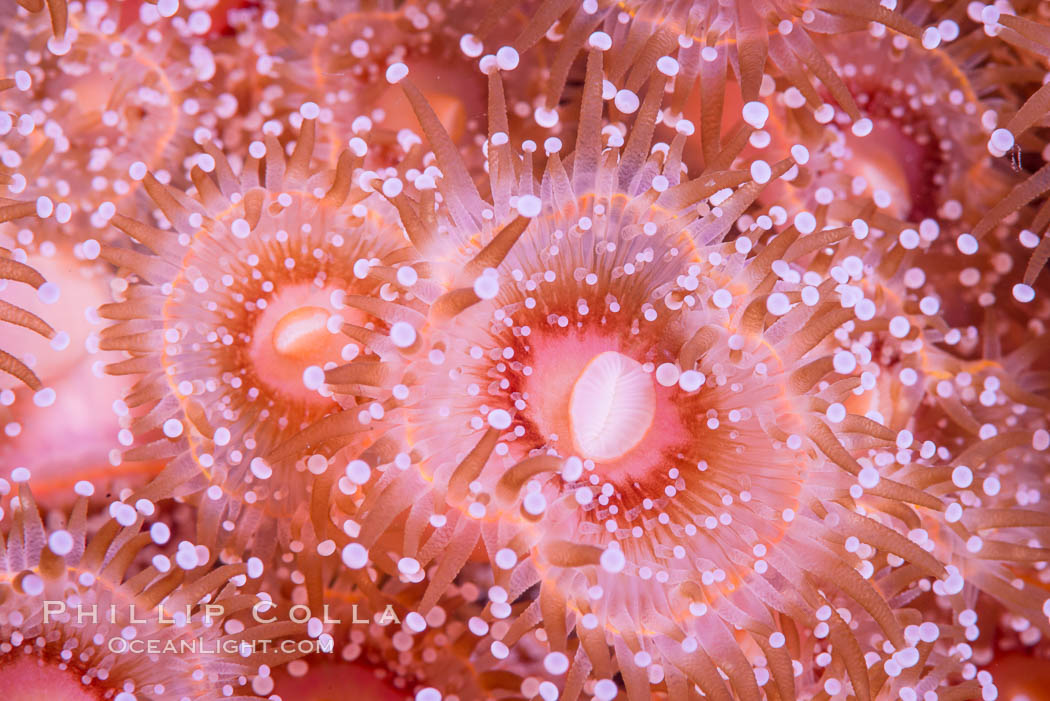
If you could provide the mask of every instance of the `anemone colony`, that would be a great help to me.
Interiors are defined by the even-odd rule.
[[[438,0],[146,0],[0,0],[0,693],[12,699],[409,699],[420,701],[501,699],[1050,700],[1050,505],[1050,220],[1050,4],[1042,0]]]

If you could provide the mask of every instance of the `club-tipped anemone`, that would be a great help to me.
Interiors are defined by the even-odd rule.
[[[0,347],[0,430],[0,688],[39,699],[308,698],[333,692],[422,701],[517,698],[675,701],[694,698],[963,701],[1036,693],[1036,674],[1016,685],[1016,655],[1045,660],[1050,620],[1050,521],[1046,506],[1050,421],[1047,168],[1047,2],[948,0],[559,0],[421,3],[386,0],[81,2],[46,20],[44,0],[18,0],[0,33],[0,187]],[[113,654],[106,641],[231,641],[219,654]],[[87,469],[104,481],[108,514],[92,516],[91,485],[78,482],[70,516],[38,510]],[[304,636],[335,649],[280,666],[305,650],[243,653],[241,642]],[[119,605],[115,621],[42,616],[53,603]],[[251,606],[271,597],[279,624],[253,625]],[[56,412],[71,414],[59,442],[40,429]],[[36,304],[55,300],[57,288],[80,326]],[[160,606],[189,610],[179,626],[160,620]],[[209,622],[209,605],[231,607]],[[401,620],[380,621],[389,603]]]
[[[54,222],[72,225],[50,233],[83,242],[94,230],[96,238],[118,207],[124,210],[139,203],[137,194],[144,170],[158,171],[164,181],[184,175],[177,159],[189,141],[189,115],[209,105],[201,83],[213,77],[216,65],[208,49],[175,32],[137,22],[123,28],[119,10],[104,3],[91,3],[88,10],[76,4],[65,39],[51,38],[35,17],[20,18],[7,25],[0,41],[0,75],[9,76],[15,87],[4,91],[4,113],[0,115],[0,131],[4,136],[5,164],[12,169],[10,189],[28,196],[47,196],[54,200]]]
[[[509,145],[501,79],[496,71],[490,72],[490,188],[494,198],[490,204],[481,198],[460,159],[452,151],[449,137],[417,88],[409,82],[405,89],[430,142],[437,161],[433,171],[421,173],[409,186],[389,188],[386,182],[382,188],[398,209],[408,236],[433,266],[450,290],[433,302],[428,312],[432,325],[455,319],[483,300],[492,299],[500,290],[498,268],[540,211],[541,202],[531,181],[533,144],[519,154]],[[428,426],[423,416],[413,417],[410,408],[407,429],[397,427],[403,413],[387,414],[382,431],[390,431],[347,468],[348,479],[341,489],[348,497],[350,512],[375,513],[375,523],[362,523],[364,540],[373,542],[385,532],[395,514],[404,507],[403,499],[412,495],[419,473],[433,475],[440,465],[431,459],[423,469],[404,470],[413,462],[409,451],[396,450],[397,434],[413,434],[417,425]],[[405,378],[425,372],[426,378],[417,377],[420,393],[431,393],[427,383],[433,381],[435,396],[451,391],[454,384],[441,379],[443,362],[457,357],[441,348],[442,343],[422,338],[430,347],[423,360],[410,362]],[[590,177],[596,176],[601,144],[599,95],[593,93],[589,103],[587,149],[595,162]],[[393,461],[400,469],[399,475],[380,489],[357,488]],[[430,514],[420,507],[412,522],[440,517],[440,504],[429,503]],[[632,157],[644,157],[648,145],[638,140],[627,148]],[[346,373],[354,372],[367,384],[376,382],[351,363]],[[464,484],[455,485],[456,499],[466,509]],[[404,400],[405,384],[395,387],[394,404]],[[458,567],[454,562],[444,569],[450,582]],[[595,48],[596,71],[590,78],[600,75],[600,50]],[[397,572],[397,562],[383,559],[382,567]],[[468,336],[475,331],[471,323],[458,324]],[[431,604],[441,592],[437,586],[427,596]],[[437,220],[427,210],[440,201]],[[419,402],[414,411],[427,412],[427,404]],[[472,546],[457,549],[460,555],[468,556]],[[662,75],[656,81],[661,89],[668,76]],[[557,139],[547,143],[547,148],[557,150]],[[677,183],[676,165],[668,169]],[[405,79],[405,72],[391,76],[397,80]],[[675,145],[680,153],[684,136]],[[656,190],[651,190],[650,203],[655,200]],[[623,143],[618,133],[610,139]],[[671,163],[678,164],[676,156],[669,156]],[[461,339],[449,339],[460,347]],[[418,568],[408,575],[418,577]],[[657,189],[666,189],[658,180]]]
[[[967,51],[978,51],[964,42],[945,42],[933,48],[907,36],[866,35],[830,36],[816,41],[864,116],[859,121],[840,108],[816,115],[806,110],[803,96],[785,79],[770,80],[762,95],[770,115],[763,137],[777,142],[802,143],[812,152],[811,176],[795,185],[805,190],[799,194],[810,206],[830,192],[840,197],[878,195],[882,210],[903,220],[917,222],[931,217],[950,223],[981,209],[963,208],[961,201],[978,199],[990,206],[1004,195],[1012,180],[1008,170],[992,160],[986,148],[988,107],[981,101],[980,88],[969,80],[977,69]]]
[[[825,37],[817,41],[861,109],[863,121],[855,121],[841,109],[814,116],[802,108],[804,100],[780,79],[769,80],[763,91],[770,110],[766,128],[751,138],[751,145],[801,143],[808,147],[808,165],[769,187],[760,199],[766,205],[796,200],[809,207],[828,206],[833,219],[847,223],[858,206],[874,206],[879,227],[853,252],[875,272],[864,284],[882,287],[888,318],[902,314],[912,323],[934,328],[956,354],[976,315],[1009,319],[1009,324],[999,324],[1001,343],[1012,349],[1024,342],[1030,321],[1045,318],[1044,312],[1024,308],[1016,294],[1028,299],[1029,288],[1023,262],[1039,238],[1026,228],[1020,235],[1009,227],[997,226],[982,241],[970,233],[987,210],[999,205],[1020,180],[1015,165],[988,152],[988,141],[995,128],[995,111],[1008,110],[1008,104],[987,75],[998,67],[995,51],[1010,46],[961,18],[940,21],[935,39],[892,36]],[[929,20],[928,6],[915,2],[904,10],[918,21]],[[1026,210],[1021,222],[1037,225]],[[943,294],[950,285],[957,293]]]
[[[1040,561],[1050,555],[1049,522],[1045,508],[1045,468],[1050,442],[1050,390],[1037,368],[1045,364],[1045,331],[1009,353],[994,342],[982,344],[984,332],[998,339],[1003,329],[991,325],[978,336],[979,354],[971,358],[962,353],[950,355],[933,346],[922,363],[906,362],[886,373],[913,391],[918,387],[910,432],[924,440],[917,454],[898,456],[916,461],[911,471],[925,470],[919,485],[940,495],[946,506],[941,522],[929,532],[932,553],[956,565],[968,585],[992,597],[1015,617],[1045,635],[1050,625],[1042,605],[1050,596],[1050,583],[1043,572],[1025,574],[1027,563]]]
[[[826,618],[814,617],[813,611],[837,605],[851,618],[877,620],[881,638],[900,648],[902,612],[894,612],[866,579],[902,553],[917,564],[922,576],[947,577],[943,564],[919,554],[905,536],[871,511],[888,502],[937,512],[937,499],[883,476],[856,446],[892,444],[896,433],[872,417],[848,412],[843,405],[868,382],[831,339],[838,326],[857,320],[859,300],[843,301],[841,285],[829,276],[822,281],[807,256],[795,260],[786,252],[810,250],[820,236],[803,215],[770,242],[756,226],[754,247],[735,242],[697,252],[693,281],[684,281],[682,322],[693,334],[644,328],[645,315],[626,313],[653,349],[647,357],[658,402],[674,408],[656,421],[661,430],[627,463],[574,453],[579,444],[560,450],[559,434],[524,430],[506,438],[512,456],[519,440],[538,453],[527,462],[504,466],[495,493],[518,484],[521,514],[541,517],[532,533],[532,557],[522,550],[509,555],[507,578],[533,576],[518,585],[541,584],[538,605],[553,653],[572,653],[573,642],[564,636],[573,619],[544,606],[566,606],[575,616],[576,632],[600,678],[623,673],[629,697],[647,698],[649,686],[688,680],[710,695],[728,693],[717,676],[703,675],[696,666],[713,663],[727,674],[735,691],[745,697],[758,693],[756,679],[786,692],[794,683],[772,639],[809,634]],[[555,374],[574,362],[566,346],[548,348],[548,367],[511,346],[522,367],[517,373],[498,344],[480,345],[469,374],[489,380],[481,401],[493,412],[505,410],[507,427],[545,421],[567,400],[570,429],[576,386]],[[853,637],[836,631],[828,688],[851,686],[860,697],[900,685],[861,671],[851,651],[862,648],[886,662],[867,638]],[[530,348],[543,352],[544,337],[579,335],[580,319],[541,305],[543,285],[534,292],[538,320],[532,323],[522,302],[500,308],[507,317],[522,318]],[[726,650],[733,626],[743,626],[752,637],[735,653]],[[675,312],[665,306],[674,295],[653,298],[652,319]],[[498,404],[500,374],[521,391]],[[857,542],[877,542],[882,548],[858,552],[844,543],[847,534]],[[768,661],[768,674],[748,679],[759,658]],[[764,612],[766,606],[793,620],[790,626]],[[611,357],[583,346],[597,364]],[[791,267],[770,266],[773,251]],[[585,365],[576,382],[585,381],[591,370]],[[611,642],[613,660],[599,650]]]
[[[876,409],[897,400],[868,345],[886,333],[915,355],[945,332],[933,309],[913,309],[889,293],[884,276],[901,263],[863,243],[869,232],[908,238],[905,224],[864,205],[821,203],[811,211],[791,205],[744,217],[764,187],[805,162],[805,148],[764,168],[683,174],[681,153],[692,124],[679,120],[671,143],[652,142],[660,104],[679,63],[669,56],[659,62],[632,130],[600,129],[603,53],[612,39],[592,35],[578,140],[570,158],[553,139],[544,144],[548,159],[539,185],[531,184],[502,131],[499,78],[493,72],[489,154],[492,204],[477,199],[432,115],[428,135],[440,169],[438,221],[457,241],[486,243],[429,309],[430,326],[385,406],[377,441],[348,464],[336,505],[353,535],[343,559],[353,569],[367,566],[427,584],[420,610],[432,607],[481,545],[512,602],[533,600],[515,621],[507,645],[533,628],[542,628],[551,654],[572,660],[566,684],[590,676],[605,690],[619,672],[629,698],[649,698],[650,690],[698,686],[706,695],[759,697],[761,685],[785,698],[805,693],[810,681],[795,681],[798,656],[783,641],[810,637],[827,641],[828,669],[817,680],[826,693],[872,698],[926,687],[948,698],[965,697],[980,688],[946,669],[967,656],[956,646],[957,628],[939,631],[939,615],[907,606],[926,591],[954,608],[965,586],[998,586],[973,576],[947,536],[950,480],[944,463],[963,458],[947,447],[927,455],[909,415]],[[1033,524],[1018,523],[992,557],[1009,564],[1044,556],[1042,547],[1021,544]],[[393,197],[410,238],[425,249],[432,233],[406,194]],[[477,233],[478,211],[496,236]],[[405,90],[417,106],[424,99],[410,84]],[[943,370],[950,360],[934,360],[924,370]],[[489,620],[507,618],[494,607]],[[1031,597],[1020,606],[1033,615]]]
[[[413,266],[419,260],[380,203],[362,204],[366,194],[352,184],[360,157],[345,151],[335,172],[315,171],[311,163],[316,123],[307,118],[290,157],[273,137],[253,144],[244,165],[236,170],[216,148],[210,146],[191,173],[195,188],[184,194],[146,174],[143,185],[167,220],[163,230],[117,214],[112,222],[150,252],[104,247],[103,256],[132,277],[120,301],[101,307],[100,314],[114,323],[101,333],[100,348],[127,351],[132,357],[108,367],[108,373],[140,378],[125,400],[132,412],[128,426],[140,442],[126,453],[125,460],[167,460],[170,465],[142,495],[151,497],[207,491],[203,517],[227,535],[205,528],[215,537],[253,538],[252,532],[232,531],[246,504],[263,503],[271,515],[295,511],[317,466],[311,461],[308,474],[297,475],[294,462],[270,464],[264,459],[274,448],[339,407],[325,383],[327,370],[359,355],[379,361],[399,352],[398,342],[419,323],[414,292],[427,287]],[[278,522],[266,520],[266,529],[277,528]],[[260,541],[272,548],[272,537]]]
[[[255,100],[259,114],[245,115],[249,120],[260,121],[263,130],[280,131],[280,120],[307,100],[319,104],[319,154],[332,162],[349,139],[360,137],[370,141],[369,167],[404,159],[420,141],[410,134],[420,128],[400,90],[385,80],[385,73],[393,63],[405,63],[412,69],[437,116],[456,144],[476,151],[474,141],[485,106],[485,78],[473,61],[459,50],[459,27],[470,14],[470,3],[432,4],[330,0],[293,5],[267,2],[260,10],[240,13],[236,19],[244,35],[258,37],[250,46],[258,55],[256,63],[261,99]]]
[[[898,160],[897,173],[915,172],[911,164],[939,165],[930,184],[938,187],[928,198],[927,210],[937,212],[914,227],[920,234],[899,268],[897,290],[921,302],[936,297],[940,315],[952,330],[945,336],[954,353],[971,358],[1011,352],[1043,332],[1049,311],[1042,302],[1048,280],[1040,275],[1050,251],[1043,235],[1050,213],[1044,201],[1038,165],[1044,162],[1042,130],[1037,115],[1047,92],[1040,87],[1044,71],[1037,67],[1046,51],[1045,29],[1033,7],[1018,7],[1030,16],[1016,16],[1010,8],[972,3],[939,24],[940,43],[915,65],[928,90],[938,84],[927,79],[940,73],[942,86],[958,85],[941,99],[908,100],[889,115],[892,125],[918,115],[913,108],[920,107],[929,131],[955,147],[943,150],[939,159]],[[919,22],[938,15],[922,2],[909,4],[904,13]],[[884,189],[881,198],[893,207],[893,187]],[[983,154],[974,138],[983,133]],[[910,204],[913,221],[922,213]],[[819,183],[806,183],[812,193]],[[953,104],[954,118],[945,112]],[[949,121],[947,132],[942,126],[946,116]],[[876,127],[866,141],[878,135]],[[942,294],[950,286],[955,294]]]
[[[263,573],[261,561],[210,568],[206,548],[182,540],[173,555],[160,551],[171,539],[171,527],[156,516],[156,506],[144,499],[135,507],[117,502],[110,510],[112,516],[96,529],[88,526],[97,520],[87,504],[94,488],[88,481],[76,484],[77,501],[68,515],[46,527],[27,483],[28,471],[23,469],[0,523],[0,570],[4,595],[0,608],[0,685],[15,698],[88,700],[179,699],[219,700],[244,691],[266,666],[276,666],[299,655],[294,645],[287,650],[278,647],[282,641],[304,635],[303,625],[284,621],[256,624],[249,612],[258,599],[240,588]],[[7,493],[11,486],[5,481],[1,485]],[[270,651],[260,651],[265,640]]]

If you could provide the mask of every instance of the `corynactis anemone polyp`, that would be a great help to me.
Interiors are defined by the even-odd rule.
[[[763,187],[797,165],[792,159],[743,171],[681,178],[681,151],[692,124],[679,120],[672,143],[650,145],[666,83],[680,68],[672,57],[661,58],[633,130],[600,132],[602,53],[613,40],[600,32],[591,36],[580,132],[570,166],[564,165],[556,139],[545,144],[549,159],[539,187],[533,190],[506,138],[497,74],[493,73],[489,147],[492,204],[481,204],[488,228],[477,234],[465,203],[477,197],[417,89],[407,87],[446,177],[438,182],[448,210],[438,209],[444,228],[488,243],[431,309],[425,347],[393,393],[403,408],[387,412],[388,434],[346,468],[348,479],[363,486],[363,499],[337,499],[361,534],[342,554],[350,567],[393,567],[408,580],[429,579],[422,610],[434,604],[481,541],[514,602],[535,583],[540,593],[502,640],[508,644],[542,621],[549,647],[548,672],[568,675],[573,696],[588,673],[606,679],[595,686],[598,698],[612,698],[611,676],[619,670],[630,698],[647,698],[651,689],[695,684],[709,695],[728,696],[723,677],[744,698],[766,693],[851,693],[861,698],[928,690],[951,698],[993,692],[985,676],[972,684],[948,670],[966,656],[957,623],[907,603],[928,590],[961,611],[964,579],[950,543],[942,548],[927,535],[958,521],[940,494],[960,461],[979,462],[965,450],[948,469],[915,470],[910,463],[920,444],[907,425],[890,425],[862,396],[877,386],[861,336],[888,324],[868,324],[889,298],[850,242],[891,221],[861,207],[849,225],[833,224],[828,206],[739,219]],[[820,640],[825,670],[800,676],[799,649],[785,640]],[[986,556],[1004,562],[1043,557],[1043,550],[1005,542],[989,546]],[[400,186],[394,198],[413,241],[430,234]],[[975,501],[969,507],[1022,540],[1037,521],[1002,522]],[[914,341],[914,334],[894,320],[889,333]],[[925,452],[922,461],[945,459],[955,451]],[[489,620],[505,618],[511,611],[493,605]],[[401,511],[408,519],[403,529],[389,529]]]
[[[759,201],[770,206],[794,199],[809,207],[828,207],[833,219],[849,223],[855,212],[869,206],[875,227],[862,243],[852,243],[852,252],[878,273],[864,282],[884,286],[896,311],[921,309],[921,315],[952,323],[971,318],[975,309],[989,306],[996,293],[1010,295],[1011,252],[1018,247],[1005,240],[979,247],[970,235],[961,235],[977,222],[980,212],[1003,198],[1016,179],[1005,163],[994,162],[986,147],[990,111],[969,81],[974,69],[966,47],[948,43],[931,49],[906,36],[833,37],[819,40],[865,117],[854,122],[847,112],[831,110],[820,116],[803,109],[802,96],[779,80],[769,80],[762,93],[771,111],[751,140],[752,148],[769,142],[775,148],[801,142],[812,155],[806,167],[766,189]],[[945,284],[962,284],[961,294],[941,297]],[[953,36],[945,26],[943,41]]]
[[[140,184],[128,171],[144,167],[161,172],[165,182],[173,175],[165,167],[174,160],[174,177],[183,175],[175,158],[183,140],[190,140],[185,125],[190,112],[188,94],[199,80],[210,78],[214,68],[205,51],[177,34],[137,22],[121,31],[119,18],[108,3],[88,3],[87,8],[75,6],[68,35],[62,41],[50,36],[33,17],[14,20],[4,28],[0,73],[15,77],[16,89],[5,92],[4,112],[0,114],[0,134],[4,134],[5,160],[14,169],[12,191],[49,196],[55,201],[55,221],[62,224],[72,221],[72,227],[48,232],[50,239],[75,234],[78,242],[85,240],[87,230],[103,230],[118,206],[124,209],[139,202],[132,196]]]
[[[419,86],[456,143],[471,147],[478,129],[477,118],[485,108],[485,78],[459,49],[457,25],[463,23],[464,7],[409,3],[363,2],[356,0],[329,0],[299,4],[275,3],[260,12],[248,11],[236,15],[244,20],[245,36],[256,36],[252,44],[263,83],[252,88],[260,93],[256,114],[246,115],[248,120],[260,122],[266,133],[279,132],[281,118],[307,100],[319,104],[319,155],[333,164],[346,141],[358,134],[369,139],[369,167],[401,159],[419,139],[405,139],[408,130],[419,131],[412,112],[400,92],[382,79],[389,64],[403,61],[422,79]]]
[[[127,460],[170,459],[169,466],[141,496],[182,495],[208,488],[200,509],[202,520],[231,532],[244,507],[270,496],[266,509],[295,511],[306,486],[290,465],[265,463],[269,451],[338,406],[324,386],[325,370],[361,354],[396,352],[415,331],[407,321],[372,315],[385,304],[377,298],[411,294],[411,286],[418,278],[401,232],[383,220],[382,209],[359,204],[362,192],[351,193],[351,176],[363,152],[344,151],[335,172],[312,170],[316,106],[307,104],[300,137],[289,157],[273,137],[253,144],[239,174],[216,148],[209,147],[192,170],[193,194],[180,193],[145,173],[145,188],[162,211],[170,230],[157,229],[126,217],[114,217],[114,223],[153,253],[104,248],[104,257],[135,276],[120,302],[102,306],[99,314],[116,322],[101,334],[101,348],[127,350],[132,358],[109,366],[109,373],[137,375],[141,378],[126,400],[136,414],[129,427],[145,443],[127,452]],[[274,539],[261,537],[255,543],[272,550]],[[251,540],[254,534],[239,530],[231,536]],[[278,526],[272,519],[265,526],[268,533]],[[201,531],[219,538],[214,528]]]
[[[1009,169],[996,167],[986,148],[987,134],[981,120],[983,108],[959,61],[944,49],[928,49],[907,36],[830,37],[816,42],[843,80],[864,118],[850,127],[841,128],[854,118],[847,112],[814,115],[805,110],[801,93],[771,80],[766,101],[775,117],[767,121],[773,142],[802,142],[814,153],[813,174],[805,183],[810,204],[820,187],[840,198],[877,191],[883,211],[904,220],[917,221],[928,218],[958,219],[963,209],[959,201],[965,198],[979,198],[990,206],[1008,190]]]
[[[173,556],[147,552],[170,541],[171,527],[159,518],[146,529],[144,520],[157,512],[152,502],[140,500],[135,507],[114,503],[111,518],[90,534],[88,500],[95,490],[88,481],[76,484],[77,502],[58,526],[45,527],[27,483],[27,469],[14,476],[19,490],[9,501],[0,544],[0,568],[4,596],[0,606],[0,687],[17,698],[80,701],[114,698],[118,701],[178,699],[216,700],[230,697],[259,673],[260,665],[280,663],[297,656],[277,649],[280,640],[304,634],[304,626],[286,621],[255,625],[246,615],[257,599],[237,588],[262,575],[261,561],[203,570],[210,558],[205,548],[182,540]],[[259,639],[273,642],[274,648],[251,659],[241,653]],[[0,494],[7,494],[11,485],[0,479]],[[141,643],[141,652],[131,651],[132,640]],[[198,654],[181,649],[191,641]]]
[[[123,354],[108,389],[135,382],[122,402],[101,393],[77,407],[121,418],[104,473],[111,520],[89,519],[83,483],[71,518],[39,516],[27,489],[2,505],[0,686],[71,698],[302,697],[335,680],[344,692],[428,701],[497,698],[626,699],[996,701],[990,670],[1003,652],[1046,657],[1050,623],[1050,525],[1046,505],[1050,418],[1047,279],[1046,128],[1046,3],[948,0],[500,0],[483,19],[474,0],[160,1],[155,5],[88,0],[70,5],[67,28],[17,9],[3,29],[1,185],[19,201],[0,200],[0,272],[11,278],[0,321],[70,332],[74,352],[50,356],[4,339],[0,367],[41,388],[0,391],[3,431],[40,441],[40,427],[22,428],[16,395],[69,414],[50,366],[77,365],[63,381],[86,377],[94,350]],[[300,635],[299,625],[248,627],[248,607],[272,594],[279,617],[308,605],[307,637],[336,642],[339,660],[319,654],[272,673],[285,655],[108,656],[105,636],[249,640]],[[25,302],[43,274],[78,318],[92,300],[47,263],[54,253],[115,295],[101,339]],[[53,596],[68,603],[141,601],[146,628],[61,618],[49,629],[36,613]],[[53,480],[45,460],[16,441],[0,447],[18,484],[33,465],[38,492],[84,475],[82,463]],[[147,487],[132,492],[123,460],[166,467]],[[195,517],[197,533],[168,559],[153,552]],[[185,626],[167,627],[154,615],[160,603],[191,606]],[[55,447],[69,457],[81,423],[71,419]],[[207,604],[227,602],[235,613],[208,626]],[[403,619],[382,630],[375,616],[390,601]],[[36,214],[41,221],[16,229],[5,219]],[[347,606],[369,608],[367,629]],[[184,153],[189,131],[205,153]]]

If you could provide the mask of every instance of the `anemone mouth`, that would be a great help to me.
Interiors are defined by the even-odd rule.
[[[208,412],[214,424],[236,423],[240,417],[255,416],[247,432],[272,450],[299,429],[339,407],[326,386],[325,371],[355,357],[374,357],[370,345],[378,320],[352,303],[377,292],[383,283],[368,279],[370,266],[384,267],[400,246],[395,238],[385,239],[379,228],[333,221],[321,209],[309,214],[294,206],[256,232],[241,250],[211,258],[215,246],[228,246],[212,236],[198,242],[197,253],[183,260],[183,272],[174,283],[163,310],[166,351],[162,356],[169,384],[189,415],[201,405],[202,397],[213,395]],[[216,394],[220,382],[226,389]]]
[[[627,454],[641,442],[652,425],[655,413],[655,394],[652,381],[639,362],[613,351],[606,351],[591,359],[573,384],[568,406],[569,420],[574,443],[583,458],[598,461],[614,460]]]

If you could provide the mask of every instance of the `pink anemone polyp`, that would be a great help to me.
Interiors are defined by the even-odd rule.
[[[986,147],[988,111],[971,80],[973,59],[965,42],[929,48],[920,39],[869,32],[867,36],[848,37],[837,35],[820,38],[816,43],[842,82],[841,91],[829,94],[839,107],[828,106],[813,114],[796,86],[787,78],[769,79],[762,94],[770,115],[765,137],[776,143],[802,143],[812,151],[811,175],[796,182],[808,202],[824,198],[817,191],[833,192],[836,197],[877,194],[880,210],[901,220],[919,221],[928,217],[946,221],[958,219],[961,200],[978,197],[989,206],[1005,194],[1009,175],[991,161]],[[768,194],[783,198],[782,190],[775,187]]]
[[[460,7],[409,3],[396,8],[343,1],[280,6],[265,12],[262,30],[256,23],[243,25],[241,34],[258,36],[252,47],[258,54],[263,97],[259,111],[267,117],[284,115],[308,99],[321,107],[319,153],[334,166],[336,157],[350,138],[367,138],[371,147],[368,164],[373,168],[407,157],[419,139],[407,138],[409,131],[419,131],[419,124],[400,90],[382,79],[386,70],[393,62],[404,61],[420,76],[420,86],[443,125],[456,144],[471,145],[477,126],[477,116],[485,110],[485,79],[472,60],[461,53],[456,26],[471,16]]]
[[[5,93],[8,114],[5,142],[22,157],[17,169],[27,193],[50,196],[55,200],[56,219],[61,223],[74,221],[76,234],[53,226],[45,231],[53,238],[106,230],[106,223],[115,209],[138,205],[141,201],[134,197],[142,181],[133,174],[141,167],[179,179],[182,167],[171,159],[188,143],[186,100],[199,109],[199,101],[188,96],[200,97],[204,82],[214,71],[208,67],[210,51],[198,45],[190,58],[192,40],[174,30],[161,31],[139,20],[120,30],[118,11],[99,2],[88,9],[74,3],[65,39],[47,38],[48,32],[41,18],[15,18],[0,39],[0,74],[17,74],[18,88]]]
[[[71,701],[131,700],[160,701],[170,698],[224,698],[260,675],[258,665],[241,656],[241,641],[275,641],[302,635],[305,627],[285,621],[258,623],[245,615],[257,599],[240,586],[261,578],[265,568],[261,560],[211,567],[207,548],[185,540],[173,545],[173,528],[154,503],[143,499],[135,506],[117,501],[109,505],[110,519],[89,511],[89,499],[96,493],[93,484],[82,480],[74,487],[76,501],[68,513],[54,514],[61,527],[45,526],[29,485],[30,472],[22,467],[15,476],[18,497],[4,500],[4,512],[0,520],[0,569],[5,579],[0,611],[0,684],[6,695],[19,699],[60,699]],[[272,664],[279,664],[298,655],[287,650],[263,655]],[[219,606],[210,613],[203,608],[204,601]],[[210,655],[199,643],[210,641]],[[134,646],[124,644],[131,640],[141,641]],[[182,644],[194,639],[196,647]]]
[[[145,175],[145,187],[165,216],[167,229],[155,228],[118,214],[112,223],[151,250],[151,255],[105,246],[103,255],[132,276],[118,303],[103,305],[99,314],[114,322],[101,333],[103,349],[128,351],[130,358],[107,367],[111,374],[145,376],[125,400],[131,411],[130,430],[140,442],[125,454],[127,461],[169,459],[165,473],[138,494],[152,499],[168,495],[174,487],[207,490],[215,508],[225,513],[217,538],[235,535],[235,524],[245,505],[259,505],[267,515],[297,513],[310,481],[328,463],[312,459],[306,479],[295,469],[296,460],[313,456],[313,450],[295,454],[288,463],[268,465],[270,452],[340,406],[328,388],[327,371],[357,356],[386,359],[414,329],[406,320],[387,317],[389,299],[413,299],[416,259],[399,229],[384,218],[382,202],[360,203],[367,195],[351,188],[361,155],[343,151],[334,172],[313,164],[316,105],[307,105],[298,142],[289,156],[273,136],[253,144],[239,173],[216,147],[209,146],[191,173],[195,188],[184,193]]]

